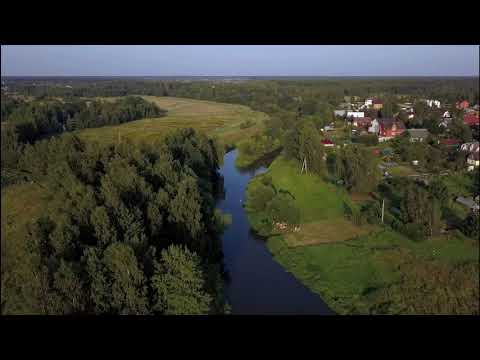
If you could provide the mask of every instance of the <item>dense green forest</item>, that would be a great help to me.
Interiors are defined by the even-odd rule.
[[[28,225],[28,238],[26,243],[4,236],[2,228],[2,314],[201,314],[226,312],[221,267],[222,252],[219,237],[223,222],[222,216],[215,210],[215,195],[222,184],[217,171],[222,160],[222,152],[212,140],[187,128],[171,134],[162,143],[147,145],[134,145],[127,143],[106,147],[93,143],[84,143],[75,136],[67,135],[37,142],[26,146],[19,159],[19,165],[28,179],[41,187],[48,200],[39,220]]]
[[[437,78],[419,77],[415,78],[337,78],[317,80],[253,80],[241,82],[156,80],[93,78],[18,79],[4,80],[10,92],[28,96],[41,97],[49,96],[72,97],[127,96],[132,94],[183,97],[242,104],[250,106],[254,109],[269,113],[277,109],[296,110],[301,102],[307,108],[320,99],[333,105],[343,101],[345,96],[357,96],[361,98],[372,96],[397,95],[405,97],[405,101],[415,98],[435,98],[444,103],[451,103],[463,98],[473,102],[478,101],[479,95],[478,78]]]

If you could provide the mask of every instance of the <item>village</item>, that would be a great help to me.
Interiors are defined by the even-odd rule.
[[[361,102],[359,97],[345,97],[345,100],[334,113],[337,120],[325,126],[322,130],[324,137],[321,144],[328,150],[338,148],[353,143],[363,143],[376,155],[379,161],[378,166],[385,179],[394,176],[404,176],[413,178],[427,185],[435,176],[445,176],[454,172],[467,172],[478,171],[480,164],[479,130],[480,126],[479,104],[472,105],[467,100],[460,100],[453,104],[443,104],[437,99],[423,99],[413,102],[397,103],[397,111],[387,117],[382,115],[385,103],[381,98],[368,98]],[[445,163],[452,166],[444,166],[433,171],[426,168],[428,164],[428,156],[406,160],[397,145],[403,139],[411,144],[418,143],[434,145],[448,155],[448,159]],[[479,195],[467,197],[459,196],[454,200],[470,211],[479,212]],[[418,114],[415,110],[420,102],[423,107],[422,114]],[[424,119],[430,119],[429,128],[425,125]]]

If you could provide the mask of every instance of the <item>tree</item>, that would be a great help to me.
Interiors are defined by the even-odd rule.
[[[247,192],[247,203],[251,209],[257,212],[264,211],[267,205],[275,196],[275,192],[274,188],[270,185],[266,185],[260,182],[256,186],[252,186],[252,189]]]
[[[200,259],[196,254],[191,252],[186,248],[172,245],[162,251],[160,262],[156,262],[154,274],[152,277],[152,288],[154,292],[154,309],[168,315],[195,315],[208,314],[212,298],[205,290],[205,280],[201,268]]]
[[[463,221],[461,225],[461,229],[464,234],[475,239],[478,239],[480,235],[480,222],[478,213],[471,212]]]
[[[317,130],[311,121],[304,121],[286,134],[284,142],[285,150],[287,157],[295,160],[301,164],[306,159],[308,170],[318,174],[322,174],[324,169],[324,163],[323,158],[324,152],[320,137]]]
[[[444,183],[444,182],[439,179],[434,179],[430,185],[429,190],[432,195],[439,201],[442,206],[447,206],[451,197],[448,188]]]
[[[401,205],[404,224],[412,224],[419,228],[423,236],[431,236],[438,231],[441,214],[439,201],[436,199],[423,188],[410,181],[404,190],[404,194]]]
[[[380,173],[377,168],[376,162],[372,152],[357,145],[353,145],[343,148],[338,152],[336,162],[336,172],[343,181],[346,187],[349,191],[368,192],[376,188],[380,179]]]

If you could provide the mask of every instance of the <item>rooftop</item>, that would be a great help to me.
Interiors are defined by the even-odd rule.
[[[427,138],[429,134],[428,130],[426,129],[408,129],[408,131],[411,137],[414,138]]]

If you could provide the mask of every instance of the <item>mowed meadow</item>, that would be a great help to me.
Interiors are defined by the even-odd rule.
[[[130,122],[115,126],[107,126],[99,128],[85,129],[75,132],[81,139],[98,141],[104,143],[111,143],[126,140],[137,142],[152,142],[162,138],[169,132],[176,129],[190,127],[206,133],[210,136],[216,137],[225,145],[234,145],[240,140],[260,132],[264,127],[263,122],[269,115],[253,110],[246,106],[191,99],[169,97],[141,96],[146,100],[151,102],[168,111],[167,116],[159,118],[144,119]],[[253,125],[242,129],[241,124],[246,122],[248,119]],[[103,100],[110,101],[116,98],[101,98]]]

